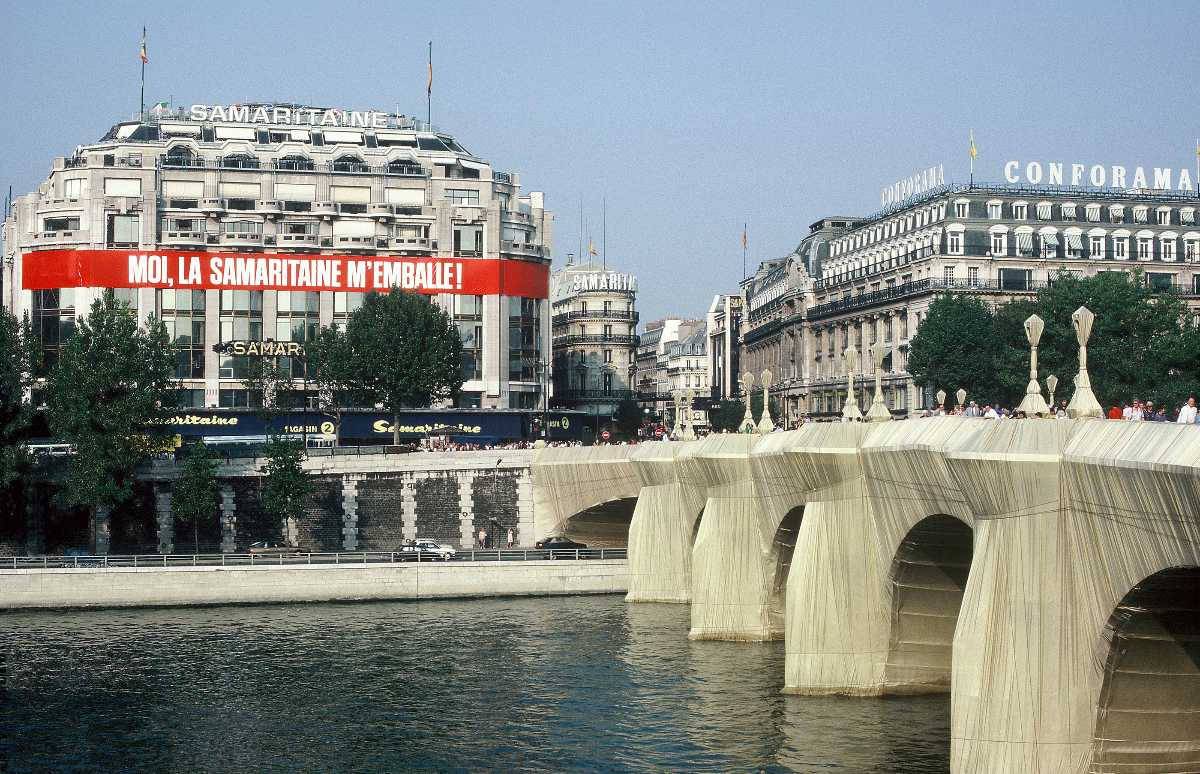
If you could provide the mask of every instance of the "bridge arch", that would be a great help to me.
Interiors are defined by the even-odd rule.
[[[1200,566],[1185,566],[1161,570],[1135,585],[1113,610],[1104,629],[1097,654],[1103,666],[1103,678],[1098,702],[1092,748],[1092,771],[1190,771],[1200,766]]]
[[[630,524],[639,498],[635,496],[614,498],[589,507],[568,517],[562,526],[561,533],[592,548],[624,547],[628,544]]]
[[[786,609],[786,592],[793,557],[804,515],[804,505],[797,505],[786,512],[776,528],[771,545],[771,552],[767,564],[768,568],[773,568],[773,576],[770,592],[769,611],[771,630],[781,630],[785,629]]]
[[[948,692],[950,688],[953,641],[973,556],[973,527],[964,520],[948,514],[934,514],[917,521],[900,540],[893,555],[889,574],[891,623],[884,677],[884,692],[892,694]]]

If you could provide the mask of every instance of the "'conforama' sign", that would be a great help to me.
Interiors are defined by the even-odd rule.
[[[502,259],[459,259],[334,255],[254,254],[199,252],[134,252],[115,250],[40,250],[27,253],[22,258],[22,288],[32,290],[76,287],[274,290],[381,291],[394,287],[423,294],[505,295],[538,298],[548,297],[549,268],[544,264]]]

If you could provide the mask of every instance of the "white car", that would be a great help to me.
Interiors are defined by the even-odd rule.
[[[435,560],[450,561],[456,557],[456,551],[452,547],[442,545],[430,540],[419,540],[407,541],[399,550],[403,561],[424,561]]]

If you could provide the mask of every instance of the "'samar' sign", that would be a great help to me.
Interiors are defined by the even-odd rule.
[[[306,354],[303,345],[298,342],[269,340],[265,341],[249,340],[233,340],[214,345],[213,349],[220,354],[239,356],[281,357],[286,356],[302,357]]]
[[[21,281],[23,289],[38,290],[69,287],[284,290],[382,292],[394,287],[422,294],[506,295],[533,298],[548,298],[549,268],[544,264],[508,259],[457,259],[336,255],[254,254],[167,251],[145,252],[52,249],[31,251],[22,257]]]

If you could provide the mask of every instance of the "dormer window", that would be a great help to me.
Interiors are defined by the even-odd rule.
[[[387,165],[387,170],[389,174],[400,175],[419,176],[423,176],[425,171],[421,165],[413,160],[405,159],[396,159],[391,161]]]
[[[164,162],[164,166],[179,167],[196,167],[203,166],[201,162],[189,147],[182,145],[177,145],[167,150]]]
[[[220,161],[220,166],[224,168],[241,169],[258,169],[260,165],[258,159],[248,154],[233,154],[222,157]]]
[[[304,156],[296,155],[289,155],[278,159],[275,163],[276,170],[299,171],[311,171],[315,168],[312,160]]]
[[[332,164],[332,170],[336,172],[365,173],[369,171],[367,164],[360,157],[352,155],[339,157]]]

